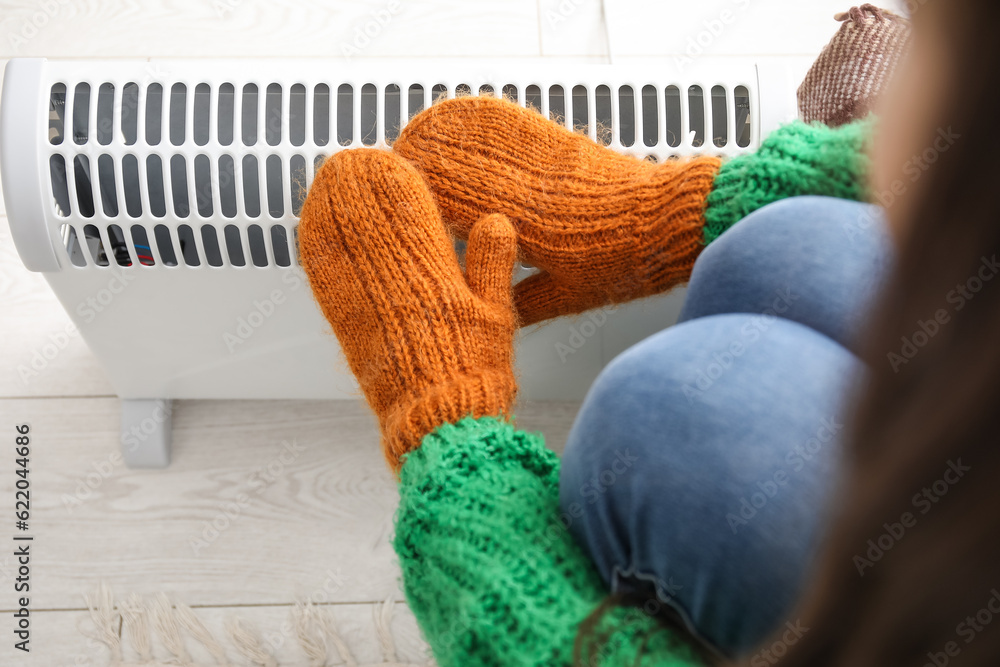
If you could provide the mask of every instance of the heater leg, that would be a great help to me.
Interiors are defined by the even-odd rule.
[[[121,404],[121,443],[124,462],[130,468],[164,468],[169,465],[172,427],[172,401],[168,399],[122,399]]]

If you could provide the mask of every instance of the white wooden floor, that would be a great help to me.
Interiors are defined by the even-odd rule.
[[[32,653],[27,656],[13,649],[11,613],[15,605],[12,511],[0,524],[0,603],[0,663],[52,667],[110,664],[110,652],[85,635],[93,629],[84,599],[106,581],[120,597],[134,592],[148,600],[160,591],[189,606],[221,638],[225,622],[239,616],[273,639],[269,649],[280,664],[308,664],[285,622],[296,600],[311,599],[331,609],[355,658],[363,664],[390,658],[381,650],[372,615],[386,599],[402,600],[390,539],[396,491],[378,450],[376,425],[363,406],[352,402],[179,402],[174,415],[174,462],[167,471],[129,471],[117,461],[119,405],[101,369],[78,336],[65,334],[69,320],[41,277],[26,271],[19,262],[0,203],[0,433],[0,506],[14,508],[13,425],[27,421],[33,428]],[[339,56],[374,12],[389,12],[391,19],[361,50],[362,57],[423,56],[567,57],[599,60],[685,54],[692,39],[729,13],[732,18],[704,51],[711,56],[787,58],[797,63],[802,73],[837,27],[831,16],[849,7],[846,0],[607,1],[607,32],[599,0],[5,0],[0,3],[0,61],[23,55],[70,58],[160,56]],[[555,403],[520,406],[521,426],[543,432],[557,450],[563,443],[577,405]],[[410,614],[401,605],[390,624],[400,662],[426,663],[425,648]],[[34,377],[17,372],[51,343],[61,351]],[[268,664],[263,658],[257,662],[230,650],[232,664]],[[125,637],[124,658],[136,659],[135,646]]]

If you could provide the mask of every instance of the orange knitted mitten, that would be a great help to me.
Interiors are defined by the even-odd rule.
[[[553,123],[536,112],[499,98],[466,97],[437,103],[414,117],[394,143],[393,151],[411,161],[428,181],[447,225],[457,236],[467,237],[474,222],[486,213],[503,213],[516,224],[522,258],[543,271],[516,285],[515,301],[522,325],[663,292],[687,280],[694,262],[703,247],[702,214],[721,160],[709,156],[656,164],[617,153]]]
[[[386,460],[398,472],[400,456],[418,447],[423,437],[444,423],[454,423],[467,416],[508,416],[517,389],[512,367],[515,324],[511,292],[512,271],[516,256],[516,233],[508,220],[498,215],[486,216],[472,225],[464,277],[452,243],[422,177],[398,156],[374,149],[356,149],[336,153],[320,169],[304,203],[299,228],[300,255],[314,295],[337,337],[349,364],[380,423]]]

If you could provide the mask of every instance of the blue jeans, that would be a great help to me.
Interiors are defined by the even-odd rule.
[[[892,252],[880,208],[822,197],[801,197],[774,203],[745,218],[705,250],[695,266],[680,322],[621,353],[600,375],[588,393],[570,433],[562,464],[559,502],[573,534],[590,555],[611,590],[654,599],[709,648],[727,658],[741,657],[787,623],[790,638],[801,632],[791,614],[807,580],[830,513],[851,391],[864,378],[864,367],[855,353],[871,304],[887,274]]]

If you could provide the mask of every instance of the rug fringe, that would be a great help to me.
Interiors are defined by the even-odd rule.
[[[397,662],[395,647],[390,628],[391,620],[394,609],[394,600],[390,597],[385,600],[382,604],[376,607],[373,611],[375,629],[380,642],[382,653],[385,660],[393,663]]]
[[[107,646],[110,652],[112,664],[117,666],[122,660],[120,631],[121,623],[120,615],[115,610],[114,598],[111,589],[106,584],[102,584],[98,592],[94,595],[85,595],[85,602],[89,610],[96,632],[87,636]]]
[[[227,643],[242,660],[234,662],[228,657],[226,647],[205,625],[193,610],[182,602],[172,601],[162,591],[146,601],[134,593],[116,601],[111,587],[103,582],[96,593],[84,595],[94,630],[80,628],[82,632],[110,650],[110,667],[260,667],[282,667],[252,623],[241,617],[227,618],[225,625]],[[383,662],[362,665],[358,662],[338,628],[330,606],[316,606],[310,601],[298,601],[290,611],[290,628],[308,662],[283,663],[290,667],[433,667],[433,662],[418,664],[398,660],[391,625],[396,603],[391,596],[373,608],[373,622]],[[192,639],[203,646],[212,657],[213,663],[195,662],[185,646],[185,639]],[[154,657],[154,642],[158,641],[160,647],[170,654],[167,658]],[[124,645],[139,658],[125,659]]]
[[[153,597],[152,610],[153,626],[164,647],[172,654],[170,662],[186,666],[193,665],[193,661],[187,653],[179,624],[171,602],[164,592]]]
[[[218,665],[222,666],[227,665],[228,661],[224,647],[213,637],[211,633],[197,617],[191,608],[181,602],[175,601],[175,611],[179,625],[184,628],[187,632],[206,648]]]
[[[150,636],[149,615],[142,601],[137,594],[133,593],[119,605],[122,618],[122,634],[127,637],[133,647],[139,655],[143,662],[153,661],[152,644]]]

